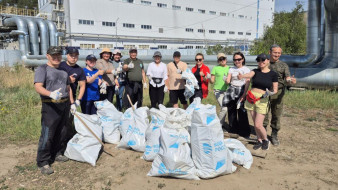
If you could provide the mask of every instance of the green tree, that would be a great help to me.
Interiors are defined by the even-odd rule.
[[[209,46],[207,50],[206,51],[207,55],[215,55],[219,53],[225,53],[226,55],[230,55],[234,53],[236,51],[241,51],[237,49],[236,49],[232,46],[227,46],[223,47],[219,44],[218,44],[214,46]]]
[[[303,7],[301,3],[297,1],[296,6],[291,12],[283,12],[275,13],[274,16],[273,25],[270,27],[266,27],[262,38],[254,41],[254,45],[250,48],[250,54],[255,55],[262,53],[268,53],[269,47],[273,44],[277,44],[281,46],[283,50],[283,53],[288,54],[306,54],[306,24],[304,21],[304,12]]]
[[[7,5],[7,2],[9,6],[12,6],[17,5],[18,8],[25,8],[26,5],[28,9],[33,9],[34,7],[38,8],[38,0],[0,0],[0,5],[5,6]]]

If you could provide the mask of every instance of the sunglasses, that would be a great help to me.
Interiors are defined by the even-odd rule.
[[[195,61],[201,62],[203,59],[195,59]]]
[[[257,57],[256,61],[259,62],[263,62],[267,59],[263,58],[259,58],[259,60]]]
[[[221,61],[223,61],[227,59],[224,57],[222,57],[218,59],[219,63]]]
[[[233,59],[234,62],[239,61],[243,60],[242,59],[242,58],[238,59]]]

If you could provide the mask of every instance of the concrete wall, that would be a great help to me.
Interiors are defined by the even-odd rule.
[[[20,50],[6,50],[0,49],[0,67],[8,66],[11,67],[16,64],[20,62],[21,62],[21,54]]]

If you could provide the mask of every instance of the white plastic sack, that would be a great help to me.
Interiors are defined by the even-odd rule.
[[[149,126],[149,121],[148,117],[149,113],[149,108],[147,107],[140,107],[142,108],[138,108],[134,111],[130,108],[126,110],[122,117],[119,129],[122,135],[122,139],[117,147],[119,148],[128,149],[130,148],[136,151],[143,152],[145,151],[145,133],[147,129]]]
[[[101,126],[103,130],[103,141],[108,143],[117,144],[120,142],[120,134],[119,127],[122,114],[122,112],[119,112],[112,103],[107,100],[103,100],[105,101],[97,101],[94,103],[97,109],[97,114],[100,118],[101,122]]]
[[[197,97],[198,98],[194,98],[193,102],[187,107],[186,112],[188,115],[192,116],[193,112],[197,106],[201,104],[201,98]]]
[[[192,160],[191,155],[191,151],[189,146],[190,140],[190,136],[186,128],[186,124],[189,123],[189,118],[185,111],[181,109],[177,108],[171,111],[167,116],[164,126],[160,130],[161,135],[160,138],[160,150],[152,163],[152,167],[147,176],[169,176],[177,178],[199,180],[196,174],[196,169]]]
[[[145,151],[142,158],[147,161],[153,161],[157,154],[158,154],[160,147],[160,130],[163,126],[165,121],[166,116],[165,112],[151,107],[150,111],[151,121],[150,125],[146,131],[146,137],[145,135],[146,141],[146,146]]]
[[[102,145],[99,142],[93,135],[75,115],[74,117],[74,122],[77,133],[67,144],[67,147],[65,152],[65,156],[73,160],[90,163],[94,167],[100,151]],[[102,129],[100,125],[100,118],[96,115],[89,115],[76,112],[76,113],[86,124],[94,133],[98,138],[102,139]]]
[[[190,69],[189,68],[185,70],[187,71],[183,71],[182,75],[182,79],[185,79],[186,81],[184,95],[186,99],[187,100],[194,95],[195,91],[195,89],[199,89],[199,87],[198,82],[196,78]]]
[[[222,128],[219,120],[216,113],[216,106],[199,104],[195,109],[192,115],[191,136],[191,141],[192,157],[196,167],[198,176],[202,178],[213,178],[217,176],[233,173],[237,169],[232,163],[231,156],[226,147],[224,143],[224,136]]]
[[[240,141],[236,139],[228,138],[229,139],[224,139],[224,142],[227,147],[231,150],[233,162],[239,165],[241,165],[245,168],[249,170],[253,162],[253,158],[251,153]]]

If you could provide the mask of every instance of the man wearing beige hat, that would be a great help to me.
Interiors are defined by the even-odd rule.
[[[107,100],[113,103],[113,98],[115,91],[115,77],[119,72],[118,68],[115,69],[113,65],[110,61],[112,54],[111,50],[108,48],[103,48],[101,53],[100,54],[100,59],[96,61],[96,65],[95,67],[99,70],[105,70],[105,74],[101,76],[103,81],[102,83],[100,87],[101,87],[100,94],[100,100],[102,100],[109,99]]]
[[[221,110],[218,116],[223,127],[225,126],[225,117],[227,112],[227,108],[226,106],[222,106],[222,102],[226,89],[227,91],[228,86],[226,82],[227,74],[228,76],[229,66],[228,67],[226,63],[227,63],[227,58],[224,53],[218,53],[217,57],[218,63],[220,65],[214,66],[211,72],[211,78],[210,82],[214,84],[214,93],[217,100],[221,108]]]

